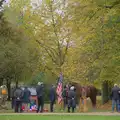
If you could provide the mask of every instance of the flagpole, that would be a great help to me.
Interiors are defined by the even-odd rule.
[[[63,83],[63,76],[61,72],[59,78],[57,82],[57,87],[56,91],[57,95],[57,105],[61,110],[62,108],[62,97]]]

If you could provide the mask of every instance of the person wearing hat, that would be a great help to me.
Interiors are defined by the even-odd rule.
[[[71,86],[69,91],[68,94],[68,112],[70,112],[71,107],[72,109],[72,111],[73,113],[76,106],[76,99],[75,101],[76,97],[76,94],[74,89],[76,88],[73,86]]]
[[[119,93],[120,89],[117,84],[114,84],[114,88],[113,86],[111,94],[112,102],[112,112],[114,112],[114,109],[116,105],[116,111],[118,112],[119,111],[118,107],[119,103]]]
[[[38,101],[38,105],[37,114],[40,110],[41,114],[43,112],[44,102],[44,87],[42,82],[38,82],[38,84],[36,88],[37,97]]]

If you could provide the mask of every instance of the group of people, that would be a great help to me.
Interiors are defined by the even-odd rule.
[[[117,84],[114,84],[114,88],[113,86],[111,94],[112,104],[112,112],[114,112],[116,106],[116,111],[119,112],[120,112],[120,89]]]
[[[24,88],[24,90],[19,87],[15,88],[13,88],[11,92],[12,106],[12,107],[15,111],[16,112],[20,112],[24,111],[22,109],[22,105],[26,106],[25,107],[25,111],[28,111],[29,109],[28,105],[30,102],[31,93],[27,87]],[[62,93],[62,100],[64,104],[64,109],[65,111],[66,107],[68,108],[68,112],[70,112],[71,107],[72,108],[72,112],[74,112],[76,105],[76,95],[75,88],[76,87],[72,86],[65,85],[63,90]],[[36,87],[36,94],[38,103],[37,105],[37,109],[36,111],[37,113],[40,112],[42,113],[44,110],[44,97],[45,93],[44,88],[44,84],[42,82],[38,82],[38,85]],[[58,97],[56,93],[56,86],[54,85],[52,85],[49,92],[50,108],[50,112],[53,112],[54,110],[54,105],[56,101],[57,96]]]
[[[12,101],[11,99],[12,110],[13,108],[15,112],[23,112],[23,105],[24,107],[24,111],[27,111],[25,112],[29,111],[30,108],[29,103],[30,105],[31,94],[30,89],[29,91],[28,87],[26,87],[23,89],[20,87],[15,87],[17,88],[12,88],[11,93],[11,97]],[[45,95],[44,90],[44,86],[42,82],[38,82],[38,85],[36,87],[37,98],[38,104],[37,111],[35,112],[43,112],[44,102],[44,93]]]
[[[76,87],[72,86],[65,85],[63,90],[62,93],[62,100],[64,104],[64,111],[67,105],[68,111],[69,113],[71,108],[72,108],[72,111],[73,113],[76,107],[76,93],[75,88]],[[36,88],[37,95],[38,101],[38,105],[37,112],[43,112],[44,104],[44,87],[42,83],[38,82],[38,86]],[[56,93],[56,86],[54,85],[52,85],[49,92],[50,104],[50,112],[53,112],[54,110],[54,105],[56,101],[56,99],[58,96]]]
[[[72,109],[72,111],[73,113],[76,107],[76,90],[74,86],[71,86],[65,85],[63,90],[62,95],[64,106],[64,111],[67,106],[68,108],[68,112],[70,112],[71,107]]]
[[[28,105],[30,102],[31,93],[29,89],[26,87],[25,86],[24,90],[19,87],[15,88],[14,87],[11,91],[12,107],[15,111],[16,112],[21,112],[23,111],[22,106],[23,104],[25,107],[25,109],[23,110],[27,111],[29,110],[29,106]],[[65,85],[64,87],[61,96],[62,94],[62,101],[64,106],[63,107],[63,108],[65,111],[67,107],[68,112],[70,112],[72,107],[72,111],[73,113],[76,107],[76,90],[74,86],[72,85]],[[38,82],[38,86],[37,84],[35,91],[36,89],[36,95],[38,103],[37,106],[36,111],[37,113],[40,112],[42,113],[44,110],[44,97],[45,93],[44,88],[44,84],[42,82]],[[114,112],[115,106],[118,113],[119,111],[120,113],[120,89],[117,84],[114,84],[114,88],[113,86],[111,94],[112,104],[112,112]],[[56,94],[56,86],[54,85],[52,85],[49,91],[50,108],[50,112],[53,112],[54,110],[54,105],[56,101],[56,98],[60,96]]]
[[[11,100],[12,98],[11,102],[12,108],[13,110],[14,108],[15,112],[22,112],[22,104],[24,104],[24,105],[26,109],[25,109],[27,112],[28,108],[28,103],[30,102],[30,98],[31,94],[27,87],[26,86],[24,90],[23,90],[19,87],[15,88],[12,88],[11,93]]]
[[[69,113],[72,107],[72,111],[73,113],[76,107],[76,93],[75,88],[76,87],[72,86],[65,85],[63,90],[62,93],[62,99],[64,107],[63,107],[65,111],[66,107],[68,108],[68,111]],[[50,111],[53,112],[53,107],[55,103],[56,99],[56,93],[55,86],[53,85],[50,91]]]

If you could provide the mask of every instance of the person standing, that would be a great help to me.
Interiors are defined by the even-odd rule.
[[[38,103],[37,114],[40,110],[41,114],[43,112],[44,102],[44,88],[43,83],[39,82],[38,83],[38,84],[36,88],[37,95]]]
[[[64,107],[64,111],[68,102],[68,89],[66,85],[65,84],[62,94]]]
[[[31,93],[28,89],[26,86],[23,92],[24,92],[23,98],[23,102],[25,107],[25,111],[28,111],[28,104],[30,103],[30,99]]]
[[[72,108],[72,112],[74,112],[76,105],[76,99],[75,101],[76,97],[76,94],[74,88],[74,86],[72,86],[69,91],[68,94],[68,111],[69,113],[71,108]]]
[[[17,87],[14,93],[15,103],[15,112],[22,112],[22,102],[23,94],[24,94],[22,89],[19,87]]]
[[[50,90],[50,112],[53,112],[54,104],[55,104],[56,96],[55,86],[53,84]]]
[[[116,105],[116,110],[118,113],[119,109],[118,110],[119,102],[119,92],[120,90],[118,86],[116,85],[118,84],[114,84],[114,88],[113,86],[111,94],[112,100],[112,112],[114,112],[114,109]]]

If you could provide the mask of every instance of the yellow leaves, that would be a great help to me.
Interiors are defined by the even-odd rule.
[[[54,0],[45,0],[46,4],[48,5]]]
[[[108,21],[111,15],[117,14],[117,10],[115,8],[110,10],[103,8],[105,0],[99,1],[101,0],[68,0],[66,5],[61,1],[52,3],[52,0],[44,0],[39,8],[32,11],[28,1],[28,3],[23,3],[19,0],[15,4],[15,0],[12,0],[11,7],[13,11],[16,10],[16,14],[18,17],[20,13],[26,4],[26,10],[24,11],[22,24],[19,25],[30,39],[31,44],[35,45],[39,50],[42,54],[40,55],[45,58],[44,61],[45,62],[43,66],[51,68],[50,70],[58,76],[60,71],[63,71],[65,77],[69,78],[71,80],[76,80],[81,82],[84,84],[89,84],[88,77],[90,77],[90,80],[93,79],[92,76],[88,76],[88,73],[92,71],[92,67],[97,67],[102,68],[100,62],[101,61],[107,63],[105,57],[107,50],[111,49],[110,46],[111,46],[108,40],[112,38],[111,33],[113,33],[113,28],[105,28],[104,24],[105,25]],[[102,69],[101,76],[95,79],[101,78],[102,80],[111,77],[107,73],[109,69]],[[67,54],[64,54],[66,49],[67,41],[71,42],[72,44],[67,50]],[[103,42],[108,43],[102,46],[102,52],[101,54],[101,47]],[[98,85],[99,81],[97,81],[93,84]],[[39,41],[39,44],[36,44],[36,40]],[[118,58],[115,55],[115,59],[120,59]],[[119,38],[115,36],[114,39]],[[63,59],[65,55],[65,60]],[[22,0],[22,2],[24,1],[26,0]],[[19,5],[20,3],[20,7],[18,7]],[[105,41],[101,40],[105,39]],[[63,62],[61,65],[61,61]]]

